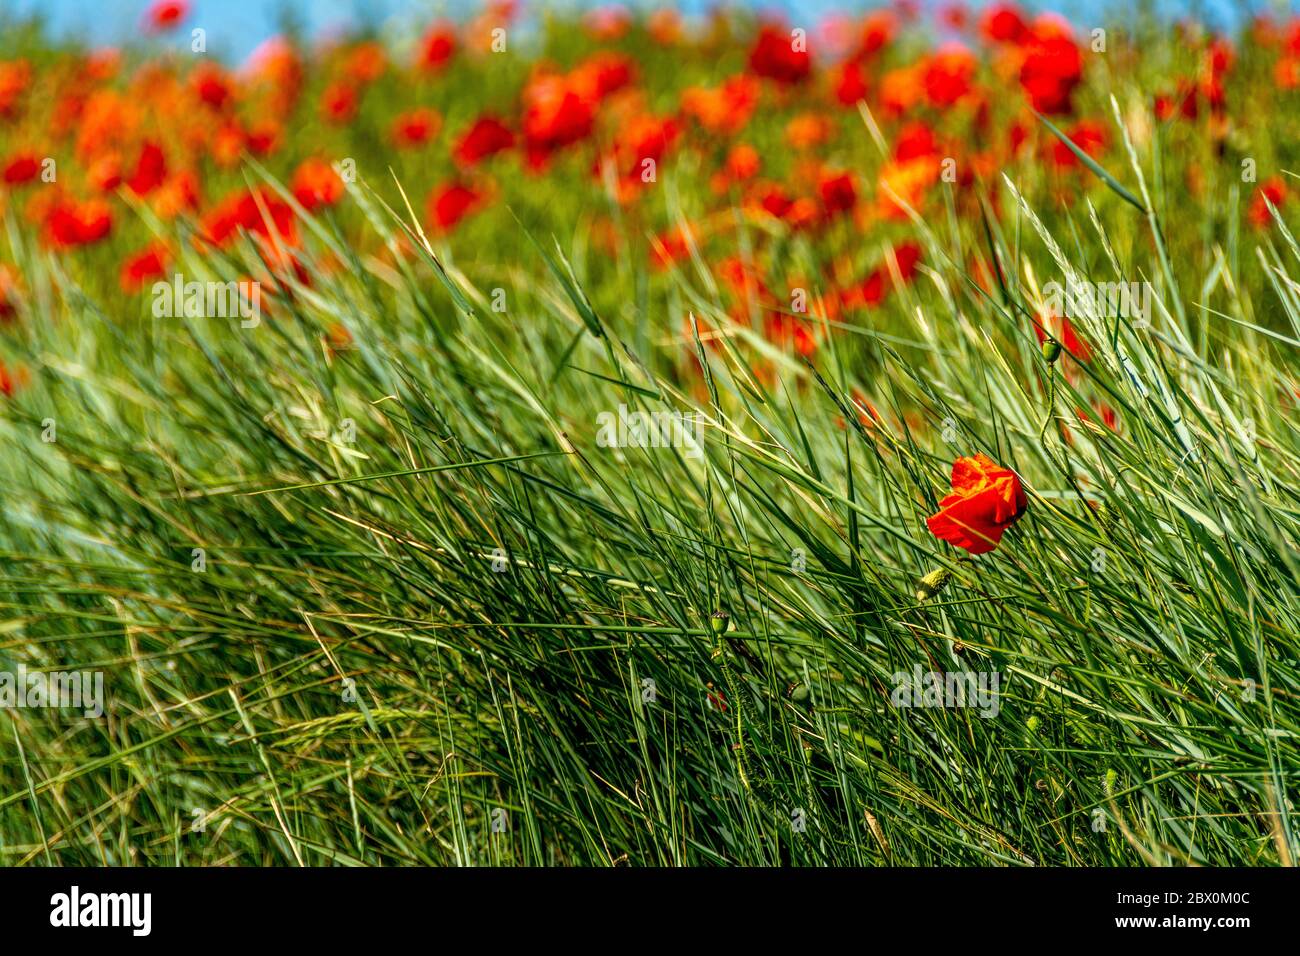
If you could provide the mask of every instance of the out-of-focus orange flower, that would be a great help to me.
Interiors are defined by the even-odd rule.
[[[244,132],[237,122],[231,121],[222,124],[213,135],[209,149],[213,161],[221,168],[230,168],[238,164],[245,144]]]
[[[291,180],[291,189],[295,197],[305,210],[311,212],[322,207],[335,205],[341,198],[345,190],[345,185],[330,163],[320,159],[311,158],[304,161],[298,166]]]
[[[674,117],[658,117],[648,114],[638,114],[622,122],[611,153],[605,158],[612,163],[618,178],[618,199],[627,201],[645,186],[657,180],[657,167],[671,149],[680,134],[680,126]]]
[[[734,136],[748,123],[756,107],[760,90],[758,82],[744,73],[729,79],[717,88],[689,88],[681,94],[682,111],[710,132],[725,136]]]
[[[17,314],[17,295],[18,285],[16,277],[9,267],[0,264],[0,323],[10,323]]]
[[[975,555],[995,550],[1005,533],[1027,510],[1027,499],[1018,476],[1011,470],[1000,466],[983,454],[957,459],[953,465],[950,482],[953,493],[942,499],[939,512],[927,519],[927,527],[935,536]]]
[[[250,86],[269,90],[269,94],[263,97],[262,102],[266,110],[274,117],[285,119],[296,103],[303,85],[304,69],[300,55],[289,40],[282,36],[274,36],[260,44],[246,60],[240,72]]]
[[[10,399],[18,390],[26,385],[29,377],[26,368],[20,366],[11,369],[0,362],[0,395]]]
[[[632,84],[635,78],[634,64],[626,56],[610,51],[598,51],[579,63],[568,75],[569,87],[578,97],[594,104]]]
[[[165,220],[171,219],[183,212],[196,212],[200,204],[199,182],[196,174],[191,170],[182,170],[170,176],[154,194],[151,201],[155,212],[159,217]]]
[[[1281,58],[1274,65],[1274,80],[1279,89],[1292,90],[1300,86],[1300,58],[1288,55]]]
[[[679,12],[672,8],[662,8],[652,12],[647,19],[646,26],[648,33],[655,42],[665,46],[670,46],[680,42],[683,33],[682,18]]]
[[[132,256],[123,264],[119,278],[121,288],[128,293],[138,292],[144,285],[162,277],[165,273],[170,256],[165,247],[158,243],[152,243],[148,247]]]
[[[657,271],[666,269],[687,256],[691,247],[696,241],[694,228],[689,224],[684,224],[661,233],[653,239],[650,249],[650,264]]]
[[[831,122],[823,115],[811,112],[806,112],[795,116],[787,124],[785,130],[786,141],[793,147],[800,150],[809,149],[822,145],[830,139],[832,130]]]
[[[477,119],[473,125],[463,133],[453,150],[453,156],[458,163],[473,167],[485,159],[515,146],[515,134],[502,120],[493,115],[485,114]]]
[[[86,173],[86,178],[89,184],[98,191],[109,192],[116,190],[121,184],[122,180],[121,158],[116,152],[110,151],[96,158],[90,165]]]
[[[397,148],[413,148],[427,143],[431,137],[436,136],[441,127],[442,119],[440,113],[428,108],[418,108],[399,115],[394,121],[391,136]]]
[[[759,172],[761,165],[761,160],[758,152],[752,145],[741,143],[732,147],[728,154],[725,164],[725,170],[728,177],[734,181],[741,182],[750,180]]]
[[[0,62],[0,117],[11,119],[17,115],[20,98],[29,85],[31,76],[31,69],[26,59],[6,62]]]
[[[156,0],[147,8],[144,18],[146,29],[155,33],[168,31],[175,28],[188,16],[190,7],[188,0]]]
[[[590,37],[599,42],[611,42],[625,36],[631,25],[632,20],[630,12],[624,7],[617,5],[606,5],[590,11],[583,17],[583,26]]]
[[[373,82],[382,76],[387,67],[387,57],[382,46],[376,42],[371,41],[358,44],[349,52],[342,66],[342,73],[353,85],[362,86]]]
[[[469,215],[478,210],[486,198],[483,193],[463,182],[450,182],[434,190],[429,196],[427,214],[429,219],[438,231],[445,232],[452,230]]]
[[[924,91],[924,85],[918,64],[889,70],[881,78],[878,90],[878,97],[885,112],[898,116],[905,114],[919,102]]]

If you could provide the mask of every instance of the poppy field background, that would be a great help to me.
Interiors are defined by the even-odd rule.
[[[1186,18],[1099,12],[1087,22],[1012,7],[894,6],[809,19],[600,9],[579,15],[497,2],[466,16],[321,40],[283,33],[235,63],[195,48],[202,25],[181,0],[140,7],[141,40],[114,50],[49,38],[37,24],[7,24],[0,49],[0,672],[102,671],[105,714],[5,705],[0,731],[0,853],[4,864],[123,865],[1290,865],[1295,861],[1300,677],[1300,247],[1297,243],[1300,20],[1261,16],[1224,35]],[[897,674],[996,674],[997,709],[899,703]],[[224,309],[185,308],[187,282],[237,290]],[[1061,302],[1053,287],[1140,290],[1141,298]],[[601,427],[641,415],[676,423],[667,431]]]

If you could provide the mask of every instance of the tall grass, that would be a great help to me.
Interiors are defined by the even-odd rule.
[[[350,188],[369,238],[359,245],[329,217],[314,219],[303,249],[312,285],[279,275],[289,291],[253,329],[225,319],[121,319],[117,303],[91,292],[11,225],[7,244],[41,295],[13,348],[37,376],[5,409],[0,460],[0,667],[104,670],[110,705],[100,721],[57,710],[9,710],[0,750],[0,854],[5,864],[745,864],[1270,865],[1294,862],[1300,640],[1296,244],[1280,225],[1252,251],[1199,269],[1156,167],[1163,161],[1155,139],[1108,173],[1136,202],[1100,188],[1064,212],[1015,179],[982,185],[982,216],[912,224],[926,251],[920,280],[898,288],[886,323],[823,320],[823,347],[807,362],[730,319],[704,261],[689,259],[664,281],[633,260],[601,263],[579,222],[511,226],[510,255],[423,236],[394,183],[374,176]],[[954,458],[981,451],[1019,473],[1030,508],[994,553],[967,560],[926,531]],[[1076,318],[1092,356],[1047,361],[1033,331],[1047,280],[1151,281],[1156,299],[1149,328],[1091,312]],[[894,675],[914,669],[998,673],[1000,711],[892,706]],[[702,448],[601,447],[597,418],[618,408],[699,415]],[[228,280],[266,268],[247,241],[223,261],[190,253],[176,271]],[[736,248],[763,225],[736,215]],[[689,184],[668,177],[664,202]],[[942,569],[942,590],[917,583]]]

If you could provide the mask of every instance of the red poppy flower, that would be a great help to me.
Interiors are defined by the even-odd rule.
[[[213,209],[204,219],[204,237],[214,245],[223,246],[235,238],[240,229],[269,241],[274,235],[279,241],[295,244],[297,236],[293,208],[270,189],[263,188],[255,192],[246,190],[230,195]]]
[[[20,98],[29,85],[31,77],[31,66],[25,59],[8,62],[0,62],[0,117],[11,118],[17,115]]]
[[[233,97],[232,85],[229,77],[221,67],[208,61],[196,68],[190,79],[190,84],[194,93],[201,102],[215,111],[221,111],[229,104]]]
[[[811,69],[810,57],[805,46],[797,45],[792,32],[770,25],[762,28],[749,57],[749,69],[754,75],[774,80],[780,84],[789,85],[800,83],[808,77]]]
[[[1082,120],[1066,133],[1070,140],[1086,154],[1095,158],[1102,152],[1107,140],[1106,129],[1101,123],[1089,120]],[[1082,165],[1074,153],[1065,143],[1053,137],[1053,161],[1058,168],[1069,168]]]
[[[1028,27],[1017,9],[1009,4],[999,4],[986,9],[981,22],[981,31],[986,38],[995,42],[1018,43],[1022,42],[1028,33]]]
[[[165,248],[156,243],[126,260],[120,274],[120,285],[125,292],[137,292],[152,280],[158,279],[164,275],[169,256]]]
[[[758,152],[752,145],[742,143],[736,145],[730,150],[725,165],[726,174],[732,181],[743,181],[751,179],[760,171],[761,159]]]
[[[1020,71],[1019,81],[1035,109],[1044,114],[1068,113],[1072,108],[1072,93],[1082,80],[1083,62],[1079,49],[1069,37],[1054,33],[1047,36],[1036,37],[1030,45]]]
[[[441,127],[441,116],[436,111],[426,108],[418,108],[409,112],[401,114],[395,119],[392,129],[392,137],[398,148],[409,148],[422,145],[438,132]]]
[[[69,248],[94,243],[106,237],[112,229],[112,215],[108,205],[99,200],[91,200],[83,203],[72,201],[59,201],[51,209],[45,221],[46,241],[57,248]]]
[[[32,153],[23,153],[16,156],[5,165],[3,172],[3,180],[8,185],[19,185],[28,183],[38,176],[40,171],[40,160]]]
[[[634,66],[627,57],[608,51],[600,51],[589,57],[573,69],[569,75],[570,86],[579,97],[591,101],[599,101],[631,84],[634,78]]]
[[[189,13],[189,0],[156,0],[147,10],[145,14],[145,26],[151,32],[164,32],[175,28]]]
[[[868,93],[868,87],[863,67],[860,60],[848,60],[839,67],[835,84],[835,96],[838,101],[847,106],[853,106],[860,100],[865,99]]]
[[[453,182],[434,190],[428,200],[428,217],[440,231],[449,231],[478,208],[485,198],[482,194],[466,184]]]
[[[852,210],[857,202],[857,192],[852,172],[847,172],[836,174],[824,174],[818,184],[818,190],[826,215],[831,217],[839,213]]]
[[[11,398],[19,388],[25,385],[28,380],[28,374],[26,368],[18,367],[12,370],[0,362],[0,394],[7,398]]]
[[[1272,216],[1268,208],[1268,203],[1280,208],[1289,195],[1284,181],[1279,177],[1274,177],[1261,184],[1252,199],[1249,209],[1248,216],[1253,225],[1259,228],[1266,228],[1272,221]]]
[[[928,61],[921,76],[927,99],[931,105],[941,109],[949,107],[971,92],[976,66],[975,57],[963,47],[953,45],[938,52]]]
[[[941,500],[939,512],[927,519],[927,527],[937,537],[973,554],[982,554],[993,550],[999,544],[1004,532],[1020,518],[1027,508],[1027,499],[1017,474],[998,465],[982,453],[971,457],[958,458],[953,465],[950,484],[954,492]]]
[[[325,206],[331,206],[337,203],[344,193],[344,183],[329,163],[319,159],[307,159],[297,167],[291,183],[292,192],[300,204],[309,212]]]
[[[271,122],[263,122],[251,126],[245,133],[244,138],[245,144],[251,153],[258,156],[269,155],[278,147],[281,135],[281,130],[278,124]]]
[[[373,82],[381,77],[387,65],[387,58],[382,46],[375,42],[364,42],[355,47],[348,55],[342,67],[343,75],[357,86],[363,86]]]
[[[416,64],[418,68],[426,72],[439,72],[447,66],[456,52],[456,34],[453,26],[442,23],[433,26],[421,39],[417,49]]]
[[[351,121],[356,112],[358,103],[358,97],[356,89],[352,86],[345,83],[337,82],[328,86],[322,94],[321,105],[321,111],[324,118],[329,122],[339,124],[345,124]]]
[[[144,142],[134,170],[125,185],[134,193],[141,196],[146,195],[163,183],[167,176],[166,159],[161,147],[152,142]]]
[[[515,133],[499,119],[491,115],[483,115],[461,137],[453,151],[454,158],[463,165],[472,166],[497,153],[511,148],[515,141]]]
[[[555,151],[579,141],[590,134],[594,121],[593,103],[579,96],[564,76],[542,76],[531,81],[524,92],[523,132],[525,149],[530,166],[541,169]]]

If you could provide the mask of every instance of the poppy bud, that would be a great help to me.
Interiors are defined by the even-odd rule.
[[[712,614],[710,620],[710,627],[715,635],[721,635],[727,631],[729,624],[729,614],[723,610],[719,610]]]
[[[952,572],[945,568],[941,568],[927,574],[920,579],[916,593],[917,602],[924,602],[938,595],[947,585],[952,577]]]
[[[1041,348],[1042,354],[1048,365],[1054,364],[1062,351],[1060,343],[1053,339],[1049,338],[1045,338],[1042,343]]]

